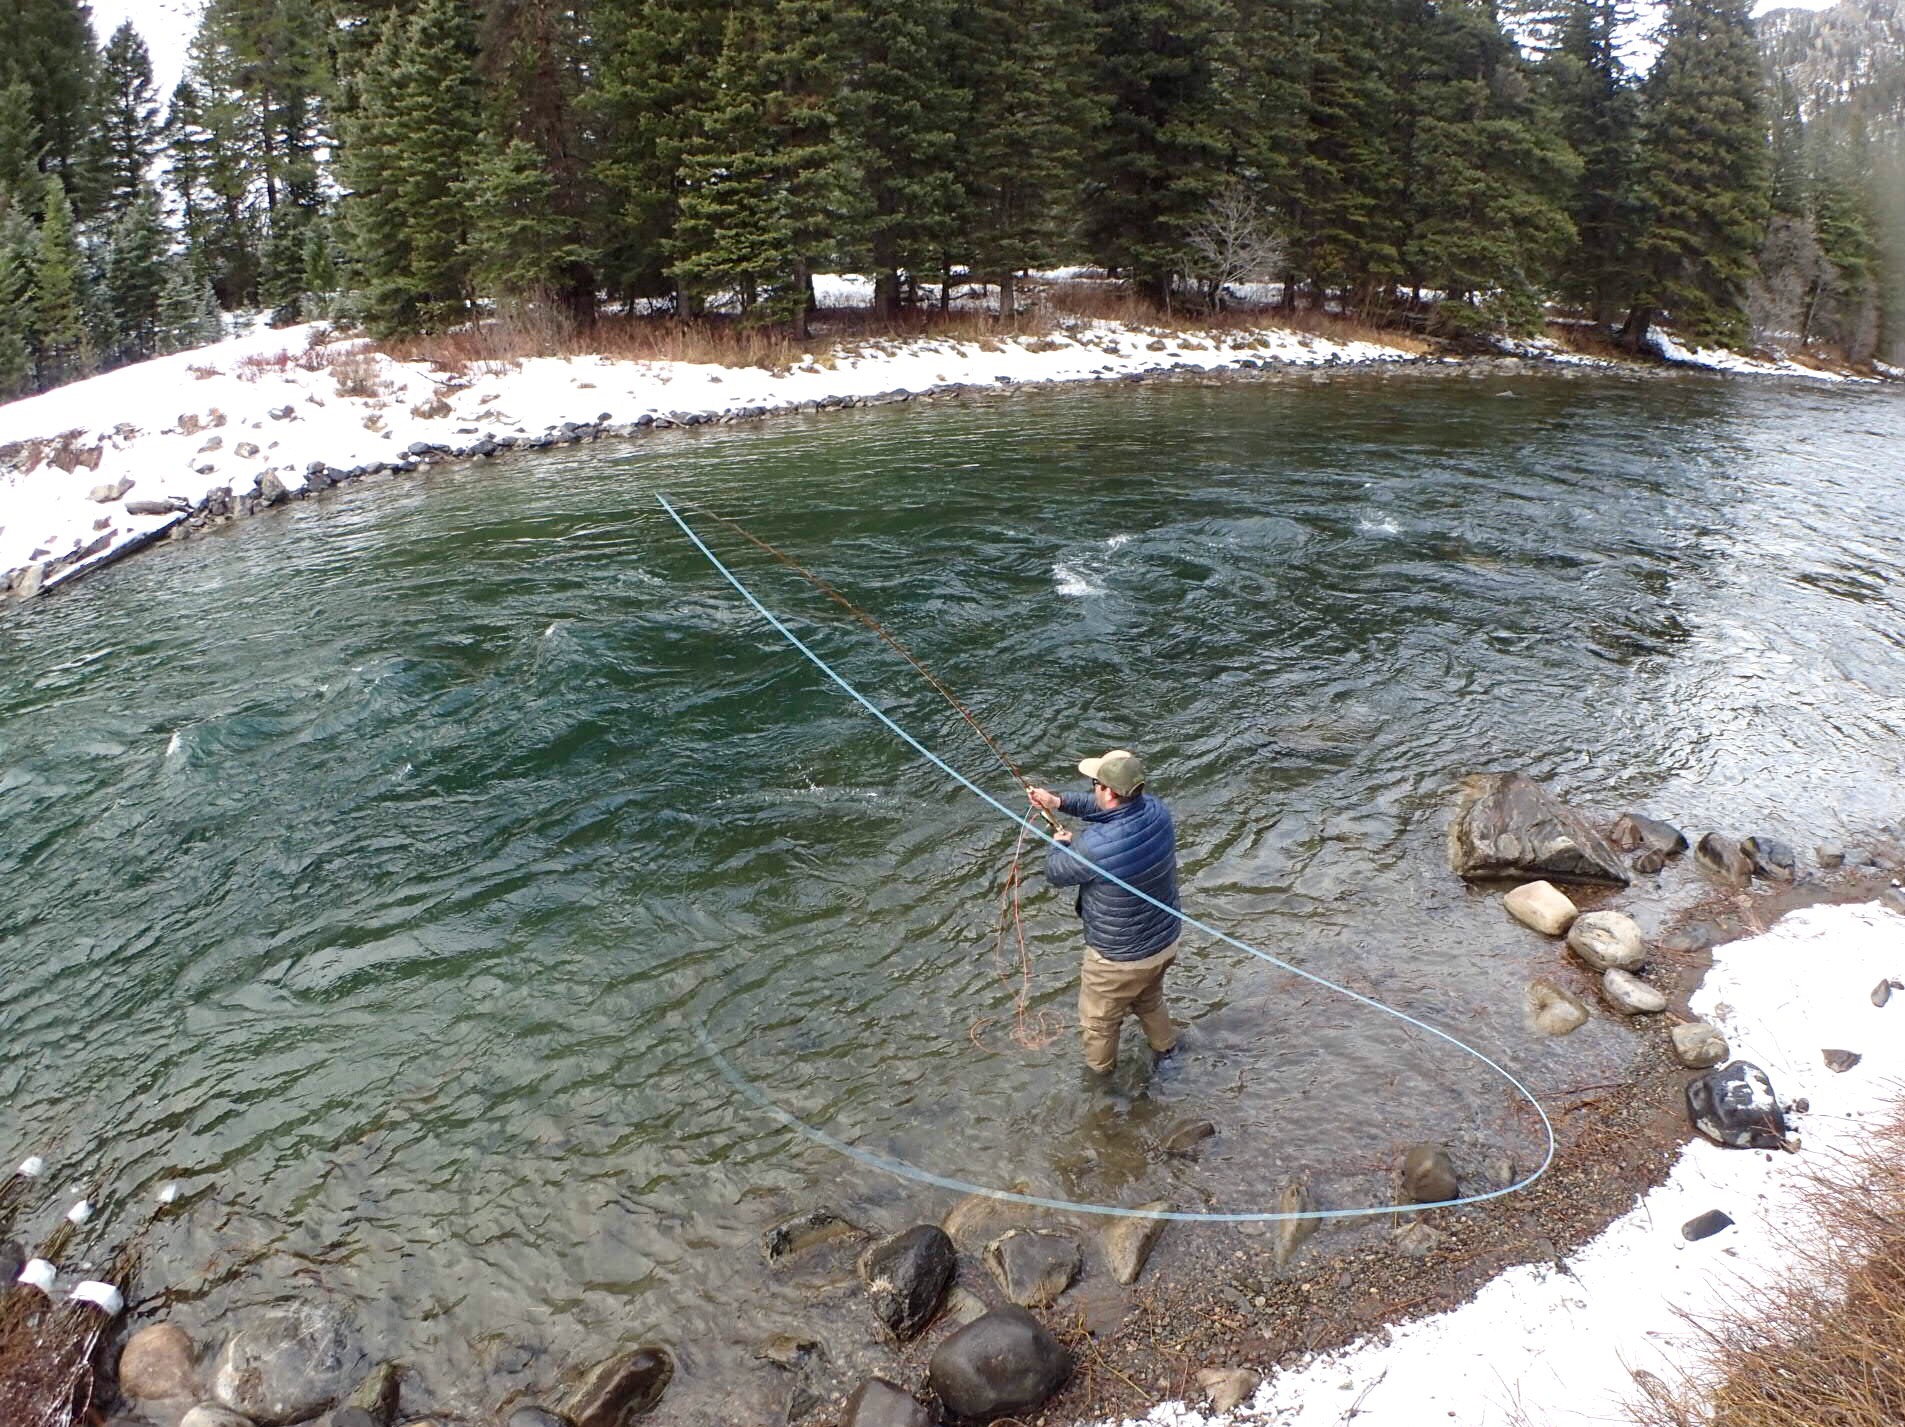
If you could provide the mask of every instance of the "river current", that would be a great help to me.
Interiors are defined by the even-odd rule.
[[[1075,1029],[1032,1049],[1011,1038],[1021,967],[994,949],[1012,826],[918,759],[780,641],[664,518],[654,494],[734,517],[860,602],[958,693],[1034,780],[1075,788],[1074,760],[1116,745],[1141,750],[1178,822],[1187,909],[1249,942],[1463,1036],[1545,1092],[1610,1078],[1631,1058],[1633,1033],[1604,1014],[1559,1042],[1527,1024],[1527,980],[1574,975],[1557,950],[1448,873],[1442,833],[1463,774],[1518,767],[1597,816],[1638,809],[1699,831],[1855,842],[1905,804],[1905,400],[1865,388],[1493,372],[1112,387],[679,432],[415,478],[381,478],[125,564],[0,619],[0,1154],[47,1153],[59,1187],[111,1173],[96,1249],[128,1230],[141,1195],[176,1177],[187,1199],[153,1239],[147,1281],[207,1343],[262,1304],[323,1294],[350,1302],[373,1350],[414,1364],[411,1399],[474,1415],[640,1340],[676,1349],[680,1420],[740,1420],[784,1386],[751,1352],[775,1331],[819,1332],[839,1361],[881,1362],[851,1287],[762,1265],[760,1231],[817,1202],[882,1230],[942,1216],[954,1196],[878,1174],[767,1120],[700,1053],[698,1024],[767,1092],[832,1135],[938,1174],[1069,1199],[1261,1210],[1298,1173],[1328,1207],[1385,1202],[1398,1149],[1423,1138],[1450,1145],[1468,1183],[1538,1159],[1541,1144],[1500,1080],[1449,1047],[1192,933],[1168,989],[1187,1032],[1184,1067],[1151,1084],[1134,1024],[1111,1092],[1080,1084]],[[705,518],[699,527],[764,600],[898,721],[1008,803],[1013,780],[911,669],[798,578]],[[1069,902],[1033,874],[1026,899],[1033,1009],[1071,1017],[1078,944]],[[1616,899],[1652,931],[1705,885],[1679,865]],[[1155,1154],[1161,1133],[1202,1117],[1220,1132],[1195,1162]],[[1163,1240],[1158,1270],[1214,1232],[1180,1225]],[[49,1194],[25,1226],[42,1234],[60,1207]]]

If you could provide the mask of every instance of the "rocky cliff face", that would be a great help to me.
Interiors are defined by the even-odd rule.
[[[1838,107],[1876,127],[1905,129],[1905,7],[1900,0],[1847,0],[1822,12],[1786,8],[1767,13],[1755,21],[1770,74],[1783,74],[1798,95],[1807,120]]]

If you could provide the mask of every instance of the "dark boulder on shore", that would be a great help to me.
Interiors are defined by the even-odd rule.
[[[1687,1104],[1694,1127],[1714,1142],[1725,1146],[1762,1149],[1788,1148],[1789,1132],[1781,1107],[1765,1072],[1749,1062],[1736,1061],[1693,1080],[1686,1089]]]
[[[937,1225],[917,1225],[864,1250],[857,1264],[875,1314],[900,1342],[916,1337],[931,1321],[957,1268],[952,1240]]]
[[[1072,1365],[1069,1353],[1037,1319],[1023,1308],[1005,1307],[989,1312],[946,1339],[932,1355],[928,1380],[952,1420],[972,1427],[1031,1412],[1051,1397],[1069,1376]]]
[[[1451,868],[1464,879],[1533,879],[1628,886],[1630,878],[1618,852],[1584,817],[1561,804],[1530,778],[1518,772],[1471,775],[1465,782],[1447,834]]]

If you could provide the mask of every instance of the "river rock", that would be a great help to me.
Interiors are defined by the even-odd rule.
[[[40,593],[43,585],[46,567],[44,562],[30,562],[13,576],[13,594],[22,601],[32,598]]]
[[[1666,858],[1687,850],[1689,843],[1683,832],[1667,823],[1638,814],[1630,813],[1620,816],[1609,830],[1608,841],[1621,851],[1645,850],[1657,852]]]
[[[1629,972],[1616,968],[1609,968],[1604,974],[1602,982],[1603,997],[1616,1009],[1628,1015],[1660,1013],[1667,1008],[1667,1000],[1658,990]]]
[[[1696,1129],[1718,1144],[1735,1147],[1767,1149],[1785,1148],[1790,1142],[1788,1127],[1770,1081],[1762,1069],[1746,1061],[1735,1061],[1720,1069],[1710,1071],[1689,1083],[1685,1092],[1690,1117]]]
[[[1870,994],[1870,1000],[1875,1007],[1881,1008],[1887,1005],[1894,989],[1905,989],[1904,985],[1890,978],[1879,981]]]
[[[986,1265],[1009,1299],[1022,1306],[1037,1307],[1049,1305],[1073,1283],[1082,1267],[1082,1254],[1076,1242],[1062,1235],[1027,1229],[1013,1229],[987,1246],[984,1255]]]
[[[1715,1209],[1701,1214],[1683,1224],[1681,1232],[1684,1239],[1690,1242],[1695,1242],[1711,1236],[1732,1225],[1734,1221],[1722,1211]]]
[[[1628,885],[1630,879],[1614,847],[1581,816],[1564,806],[1523,773],[1474,774],[1466,780],[1447,838],[1452,869],[1464,879],[1513,878]]]
[[[387,1361],[376,1364],[346,1399],[346,1406],[360,1410],[378,1427],[388,1427],[397,1417],[403,1370],[399,1364]],[[342,1427],[335,1422],[332,1427]]]
[[[1846,860],[1846,851],[1841,845],[1835,843],[1819,844],[1815,849],[1815,857],[1820,867],[1828,870],[1837,869],[1843,866]]]
[[[1703,1021],[1697,1021],[1672,1026],[1670,1035],[1676,1057],[1684,1066],[1697,1069],[1705,1069],[1719,1064],[1727,1058],[1729,1051],[1728,1043],[1715,1027]]]
[[[942,1226],[957,1248],[963,1251],[975,1251],[1001,1234],[1005,1229],[1024,1225],[1030,1216],[1030,1207],[985,1194],[972,1193],[959,1200],[942,1221]],[[1028,1181],[1018,1180],[1007,1186],[1011,1192],[1025,1194],[1032,1190]]]
[[[569,1419],[549,1409],[534,1404],[527,1404],[515,1408],[505,1420],[504,1427],[574,1427]]]
[[[1749,881],[1752,871],[1752,862],[1735,840],[1710,831],[1700,839],[1695,851],[1696,862],[1732,885],[1743,886]]]
[[[282,503],[289,498],[289,490],[275,473],[267,471],[258,477],[258,489],[260,498],[264,504],[274,506]]]
[[[215,1403],[203,1403],[190,1408],[178,1422],[177,1427],[254,1427],[254,1423],[247,1416]]]
[[[956,1270],[955,1252],[949,1236],[936,1225],[918,1225],[866,1249],[859,1258],[858,1271],[866,1284],[873,1310],[899,1341],[909,1341],[931,1321]]]
[[[361,1407],[347,1405],[337,1409],[320,1423],[318,1427],[388,1427],[388,1418],[377,1418],[369,1411]]]
[[[1578,914],[1576,906],[1565,894],[1544,879],[1514,887],[1503,899],[1504,908],[1518,921],[1545,935],[1559,936],[1565,933]]]
[[[1392,1239],[1399,1251],[1411,1258],[1422,1258],[1433,1252],[1443,1241],[1446,1236],[1418,1216],[1412,1216],[1408,1222],[1395,1229],[1392,1234]]]
[[[134,486],[133,478],[122,477],[116,482],[94,486],[89,493],[88,499],[95,503],[107,504],[119,500]]]
[[[1749,860],[1755,873],[1769,880],[1791,882],[1796,876],[1796,854],[1790,846],[1778,840],[1752,835],[1741,842],[1741,850]]]
[[[1663,870],[1667,860],[1667,855],[1654,848],[1647,848],[1633,854],[1629,859],[1628,865],[1632,871],[1648,875],[1655,874]]]
[[[220,1403],[264,1427],[303,1421],[329,1408],[355,1386],[366,1365],[366,1356],[341,1312],[325,1303],[307,1303],[269,1313],[232,1336],[219,1356],[213,1374],[213,1397]]]
[[[1314,1218],[1289,1218],[1274,1222],[1273,1247],[1273,1261],[1278,1268],[1286,1267],[1307,1239],[1315,1232],[1319,1222]],[[1317,1206],[1306,1182],[1295,1180],[1285,1185],[1280,1192],[1275,1207],[1275,1212],[1293,1215],[1313,1213]]]
[[[1164,1154],[1181,1157],[1195,1157],[1203,1142],[1216,1135],[1216,1126],[1210,1120],[1196,1120],[1183,1123],[1174,1128],[1162,1141],[1160,1147]]]
[[[989,1310],[989,1305],[971,1290],[956,1284],[949,1290],[942,1307],[942,1316],[947,1323],[956,1328],[975,1320]]]
[[[861,1383],[845,1401],[839,1427],[935,1427],[934,1415],[910,1394],[882,1378],[872,1377]]]
[[[645,1345],[609,1359],[593,1369],[562,1410],[577,1427],[621,1427],[653,1408],[662,1396],[673,1375],[674,1363],[666,1349]]]
[[[10,1286],[15,1282],[26,1261],[26,1255],[22,1244],[15,1240],[0,1241],[0,1282]]]
[[[1723,928],[1711,922],[1695,921],[1661,939],[1659,946],[1664,951],[1677,954],[1706,950],[1726,939],[1727,934]]]
[[[961,1424],[983,1424],[1033,1411],[1051,1397],[1068,1377],[1072,1366],[1069,1353],[1035,1317],[1021,1307],[1009,1306],[991,1311],[946,1339],[933,1354],[927,1379],[948,1415]]]
[[[198,1392],[194,1344],[183,1330],[171,1323],[155,1323],[139,1329],[130,1336],[121,1352],[118,1365],[118,1383],[123,1396],[135,1401],[174,1399],[195,1400]]]
[[[818,1207],[776,1224],[763,1233],[761,1243],[763,1257],[770,1264],[782,1263],[799,1255],[814,1247],[837,1239],[864,1235],[862,1230],[829,1208]]]
[[[1611,968],[1631,970],[1645,961],[1646,949],[1640,926],[1632,917],[1617,911],[1593,911],[1578,917],[1568,931],[1567,946],[1594,970],[1604,972]]]
[[[1527,986],[1525,996],[1526,1007],[1535,1028],[1543,1034],[1557,1037],[1567,1035],[1589,1020],[1589,1012],[1585,1004],[1573,994],[1545,979],[1536,979]]]
[[[1863,1059],[1860,1053],[1842,1049],[1823,1049],[1822,1054],[1825,1066],[1834,1073],[1843,1073],[1855,1067]]]
[[[1129,1285],[1137,1281],[1167,1221],[1162,1218],[1129,1216],[1116,1218],[1102,1232],[1101,1245],[1113,1276],[1119,1283]],[[1174,1212],[1174,1204],[1160,1200],[1136,1206],[1147,1214],[1159,1211]]]
[[[1261,1381],[1260,1375],[1247,1368],[1224,1368],[1209,1367],[1200,1370],[1195,1377],[1198,1387],[1210,1400],[1213,1411],[1220,1414],[1226,1413],[1254,1394]]]
[[[1441,1203],[1459,1198],[1459,1182],[1446,1149],[1425,1143],[1411,1146],[1405,1153],[1400,1172],[1402,1189],[1407,1202],[1419,1204]]]

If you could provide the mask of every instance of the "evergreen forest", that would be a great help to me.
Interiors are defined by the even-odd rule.
[[[1813,344],[1861,362],[1896,340],[1898,277],[1900,115],[1849,88],[1794,84],[1739,0],[1669,0],[1639,16],[1615,0],[1037,0],[206,0],[184,77],[161,94],[145,42],[130,23],[102,38],[79,0],[10,0],[0,14],[0,400],[217,338],[223,312],[266,309],[280,322],[333,317],[383,336],[444,330],[484,313],[518,312],[576,332],[614,311],[808,332],[817,272],[868,274],[876,323],[928,319],[955,282],[989,284],[1010,320],[1026,273],[1068,264],[1099,267],[1155,307],[1210,312],[1256,281],[1287,308],[1322,308],[1453,338],[1534,331],[1556,313],[1635,345],[1659,322],[1696,344]],[[1797,64],[1809,51],[1786,29],[1778,52]]]

